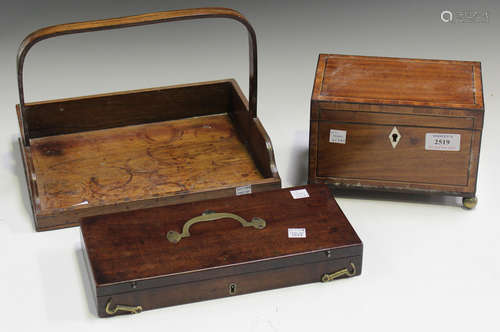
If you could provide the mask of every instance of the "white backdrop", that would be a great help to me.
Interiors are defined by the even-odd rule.
[[[152,330],[284,331],[331,330],[350,330],[419,331],[424,330],[499,331],[500,265],[498,184],[499,108],[499,3],[495,1],[431,1],[414,4],[400,2],[318,1],[290,2],[166,1],[120,2],[20,1],[2,6],[0,25],[0,120],[0,312],[2,330],[103,331]],[[319,283],[145,312],[139,315],[104,319],[97,318],[82,260],[78,228],[39,233],[34,231],[25,181],[17,143],[19,132],[14,106],[18,101],[15,67],[15,55],[20,41],[31,31],[44,26],[76,20],[94,19],[205,5],[229,6],[240,10],[255,27],[258,39],[259,64],[258,115],[271,137],[276,153],[277,164],[284,186],[303,184],[306,180],[310,99],[317,56],[320,52],[350,54],[482,61],[486,113],[479,171],[478,193],[479,203],[475,211],[463,211],[455,198],[427,199],[396,195],[374,195],[338,197],[339,204],[365,243],[364,263],[362,276],[324,284]],[[247,42],[245,32],[238,24],[222,20],[207,22],[180,22],[141,28],[61,37],[35,46],[28,56],[26,66],[26,94],[29,101],[233,77],[247,90]],[[451,11],[472,10],[488,11],[490,23],[443,23],[439,14],[446,9]]]

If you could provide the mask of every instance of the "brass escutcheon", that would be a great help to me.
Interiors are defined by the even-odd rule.
[[[105,310],[108,315],[113,315],[117,313],[119,311],[123,311],[128,312],[132,314],[136,314],[142,312],[142,306],[138,305],[139,306],[119,305],[120,304],[115,305],[113,309],[111,309],[111,304],[112,300],[111,299],[107,302]]]
[[[236,283],[231,283],[229,286],[229,294],[232,295],[236,294],[237,287]]]
[[[402,136],[401,135],[396,126],[394,126],[394,127],[390,133],[389,136],[389,140],[393,148],[396,148]]]
[[[222,219],[233,219],[240,222],[243,227],[253,227],[257,229],[262,229],[266,227],[266,221],[259,217],[255,217],[249,222],[243,218],[235,214],[229,213],[220,213],[208,211],[201,215],[193,218],[187,221],[183,226],[182,233],[178,233],[177,231],[171,230],[167,233],[167,239],[172,243],[178,243],[182,239],[190,236],[189,228],[193,225],[200,222],[211,221]]]
[[[346,276],[350,277],[355,275],[356,273],[356,268],[355,264],[351,262],[350,264],[351,270],[350,272],[348,269],[349,268],[345,268],[336,272],[329,274],[324,274],[321,279],[322,282],[326,282],[331,281],[338,278],[342,276]]]

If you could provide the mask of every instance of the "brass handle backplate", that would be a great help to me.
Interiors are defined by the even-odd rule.
[[[115,308],[111,308],[111,299],[107,302],[105,310],[108,315],[113,315],[117,313],[119,311],[123,311],[135,314],[142,312],[142,306],[138,305],[139,306],[120,305],[118,304],[113,307]]]
[[[182,234],[172,230],[167,233],[167,239],[172,243],[177,243],[183,238],[190,236],[189,228],[196,223],[208,221],[213,221],[226,218],[235,220],[240,222],[243,227],[253,227],[257,229],[262,229],[266,227],[266,221],[259,217],[255,217],[249,222],[243,218],[235,214],[231,213],[219,213],[210,211],[206,211],[201,215],[193,218],[189,220],[184,224]]]
[[[324,274],[321,279],[322,282],[328,282],[343,276],[347,276],[350,277],[355,275],[356,273],[356,268],[355,264],[351,262],[350,264],[351,270],[350,272],[348,268],[345,268],[336,272],[329,274]]]

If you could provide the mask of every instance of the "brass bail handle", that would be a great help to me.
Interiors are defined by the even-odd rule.
[[[356,273],[356,268],[355,264],[351,262],[350,265],[351,270],[350,272],[348,268],[345,268],[336,272],[329,274],[324,274],[321,279],[322,282],[328,282],[343,276],[347,276],[350,277],[355,275]]]
[[[120,305],[118,304],[113,307],[115,308],[111,308],[112,299],[111,301],[111,299],[107,302],[105,310],[108,315],[113,315],[120,311],[123,311],[128,312],[132,314],[136,314],[142,312],[142,306],[138,305],[139,306]]]
[[[213,221],[223,219],[232,219],[240,222],[243,227],[253,227],[257,229],[262,229],[266,227],[266,222],[264,219],[257,217],[252,218],[250,222],[239,216],[235,214],[231,213],[219,213],[211,211],[206,211],[201,215],[193,218],[189,220],[184,224],[183,229],[181,234],[171,229],[167,234],[167,239],[172,243],[178,243],[182,239],[190,236],[189,228],[193,225],[197,223],[209,221]]]

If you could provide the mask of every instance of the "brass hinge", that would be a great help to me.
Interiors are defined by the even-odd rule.
[[[329,274],[324,274],[321,279],[322,282],[328,282],[343,276],[347,276],[350,277],[355,275],[356,273],[356,268],[355,264],[351,262],[350,264],[351,270],[350,272],[348,268],[345,268],[336,272]]]

